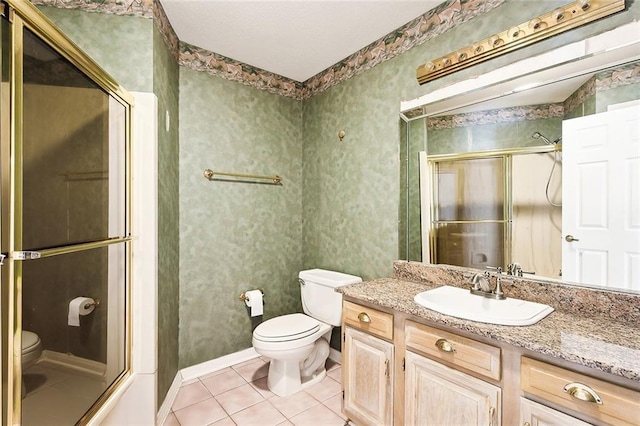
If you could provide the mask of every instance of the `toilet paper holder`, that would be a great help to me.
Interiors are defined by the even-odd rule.
[[[239,300],[243,302],[245,302],[247,299],[246,293],[244,292],[242,292],[239,297]],[[258,291],[259,289],[264,297],[264,290],[262,288],[258,288]]]
[[[100,299],[95,299],[94,302],[88,303],[86,303],[83,307],[84,309],[88,309],[91,305],[92,306],[98,307],[100,304]]]

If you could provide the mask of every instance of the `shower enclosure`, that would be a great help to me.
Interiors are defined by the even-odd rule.
[[[2,424],[72,424],[86,422],[121,381],[125,379],[130,369],[129,290],[131,261],[130,178],[130,131],[131,97],[27,2],[2,1],[1,38],[0,134],[1,208],[0,244],[3,261],[1,276]],[[24,361],[26,331],[40,340],[36,365],[27,365]]]

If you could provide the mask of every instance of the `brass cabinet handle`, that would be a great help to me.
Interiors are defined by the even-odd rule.
[[[441,338],[442,339],[438,339],[435,343],[435,346],[440,350],[444,352],[449,352],[451,353],[456,351],[454,346],[449,342],[445,339]]]
[[[494,420],[496,408],[492,406],[491,406],[489,410],[489,414],[490,418],[489,426],[493,426],[494,424]]]
[[[386,359],[385,362],[385,375],[386,377],[390,377],[389,363],[390,363],[389,359]]]
[[[563,391],[573,397],[579,400],[591,403],[595,403],[601,405],[603,404],[603,402],[599,395],[590,387],[581,383],[574,382],[568,384],[564,386]]]
[[[371,323],[371,319],[369,315],[367,313],[363,312],[361,312],[358,316],[359,321],[363,323]]]

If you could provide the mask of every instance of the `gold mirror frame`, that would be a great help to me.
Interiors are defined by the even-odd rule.
[[[436,79],[536,42],[620,11],[625,8],[625,0],[578,0],[546,13],[475,43],[421,65],[417,69],[417,81],[421,85]]]

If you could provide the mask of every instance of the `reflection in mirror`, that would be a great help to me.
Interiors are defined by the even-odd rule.
[[[564,144],[577,138],[562,130],[575,119],[598,117],[612,109],[626,107],[640,99],[640,62],[637,45],[628,52],[618,50],[615,58],[611,59],[611,48],[600,63],[597,53],[586,55],[589,66],[582,65],[579,57],[568,62],[571,72],[561,68],[552,83],[549,69],[543,70],[545,83],[528,90],[517,89],[526,81],[536,81],[536,74],[525,68],[520,71],[525,80],[510,76],[509,80],[470,90],[468,84],[463,88],[451,87],[432,92],[423,99],[404,103],[402,130],[407,133],[402,141],[403,167],[401,215],[405,222],[401,228],[401,256],[408,260],[476,267],[503,266],[517,261],[525,272],[535,272],[536,276],[553,278],[585,284],[637,290],[632,283],[640,281],[637,260],[640,256],[640,243],[631,241],[626,255],[630,262],[626,278],[613,278],[601,269],[594,272],[601,278],[587,277],[585,271],[566,276],[562,250],[574,250],[588,262],[598,250],[583,248],[565,238],[562,222],[568,218],[563,205],[563,190],[573,191],[565,185],[575,177],[567,175]],[[501,201],[495,197],[497,172],[488,173],[492,185],[480,181],[481,162],[502,157],[505,165],[501,187],[506,198],[501,210],[506,214],[501,219],[480,214],[472,218],[463,215],[473,211],[500,212]],[[640,207],[638,197],[628,199],[627,233],[638,241]],[[640,188],[640,174],[629,172],[623,186],[631,193]],[[619,138],[638,138],[638,122],[629,123]],[[640,155],[637,142],[626,161],[631,165],[640,165]],[[624,182],[612,182],[613,187],[622,186]],[[589,185],[584,180],[575,185]],[[423,150],[424,161],[418,161]]]
[[[560,230],[561,208],[551,198],[558,198],[560,184],[557,152],[539,153],[545,146],[515,150],[490,151],[479,153],[429,156],[428,165],[430,186],[424,193],[430,192],[431,211],[422,215],[423,219],[430,215],[430,245],[429,250],[431,263],[448,264],[482,269],[499,266],[507,270],[510,263],[518,261],[520,270],[528,273],[553,277],[560,277],[561,259]],[[538,172],[550,169],[549,179]]]
[[[22,160],[22,198],[18,197],[16,210],[22,210],[20,249],[30,251],[69,250],[65,253],[24,262],[21,275],[22,349],[14,362],[21,362],[22,400],[21,424],[26,426],[48,424],[83,424],[104,394],[127,370],[126,290],[128,285],[128,249],[124,242],[108,245],[107,240],[126,235],[127,207],[126,163],[127,111],[124,105],[106,92],[36,34],[24,28],[22,125],[23,129]],[[97,244],[104,242],[102,247],[88,247],[81,244]]]

